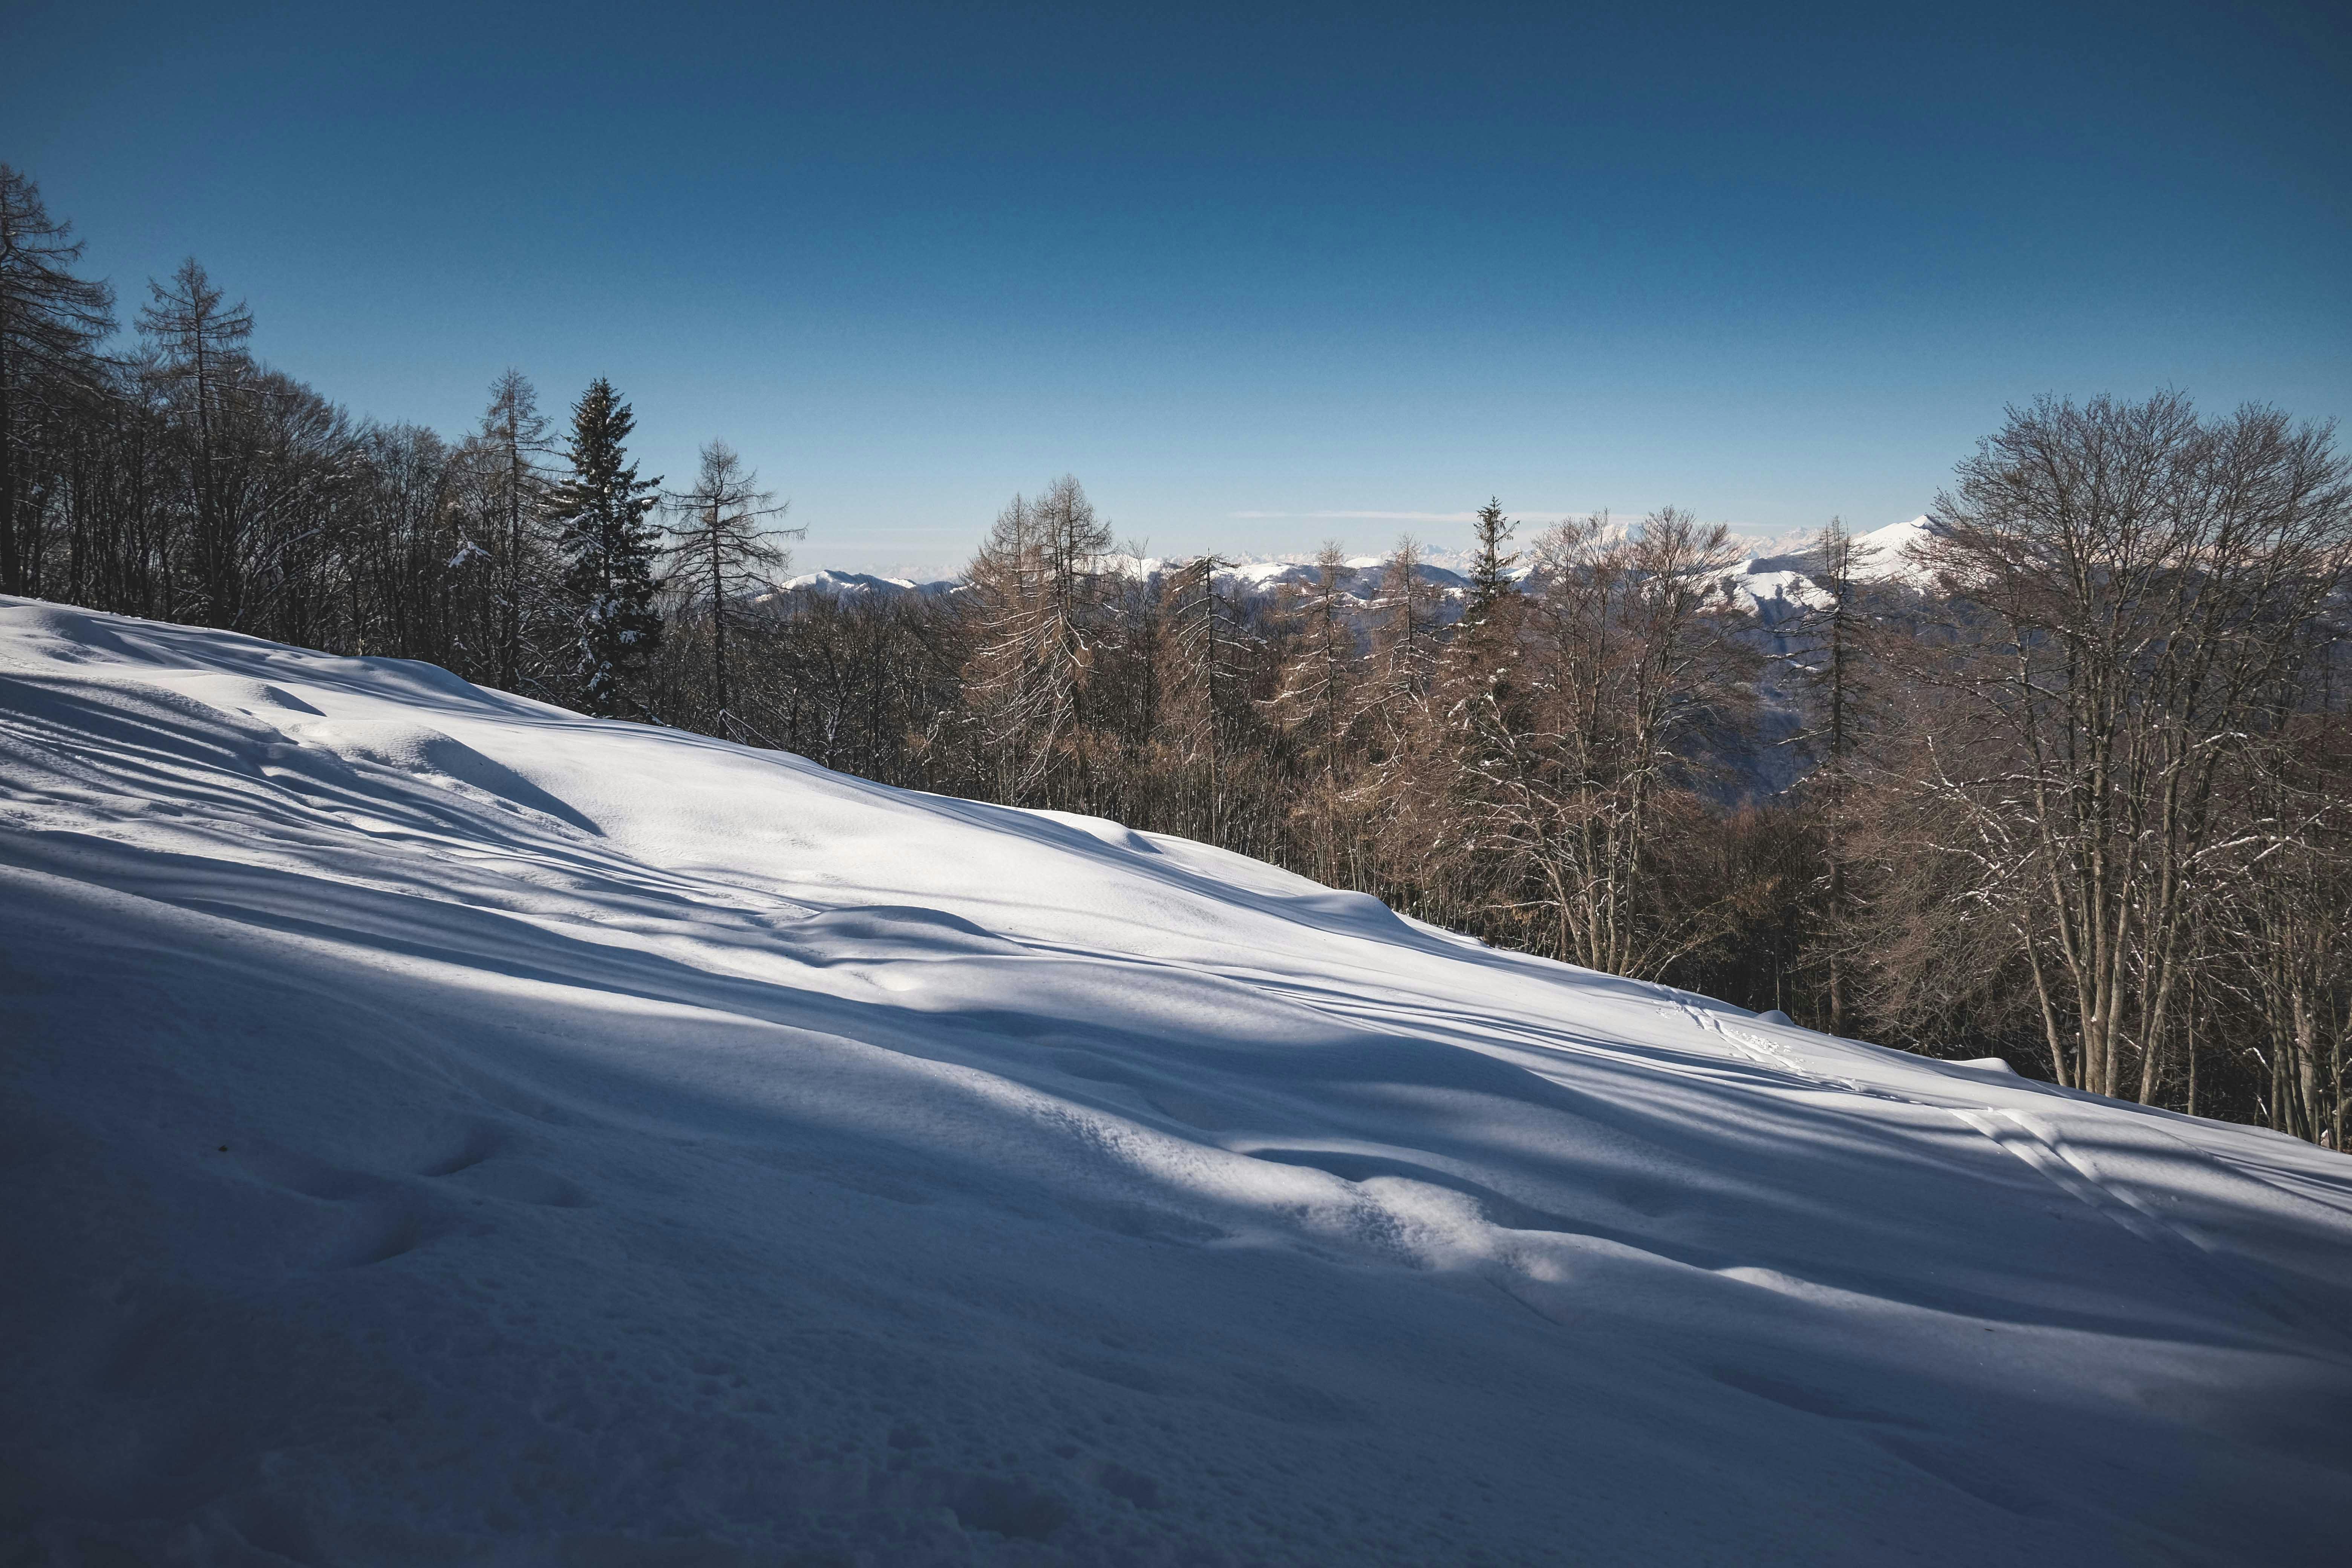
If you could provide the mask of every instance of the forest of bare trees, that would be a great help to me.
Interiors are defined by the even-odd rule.
[[[429,659],[470,679],[584,710],[704,731],[895,784],[1108,816],[1257,856],[1490,942],[1783,1012],[1810,1026],[1947,1057],[1996,1056],[2072,1088],[2248,1121],[2342,1148],[2352,998],[2352,753],[2341,672],[2352,542],[2352,472],[2332,433],[2261,406],[2204,416],[2181,396],[2032,403],[1964,458],[1905,560],[1878,562],[1832,522],[1809,550],[1800,614],[1769,625],[1727,586],[1740,552],[1727,531],[1667,508],[1632,524],[1573,518],[1520,536],[1497,504],[1482,510],[1467,579],[1449,587],[1406,540],[1368,572],[1333,547],[1268,588],[1209,555],[1146,569],[1068,476],[1004,505],[959,584],[939,593],[782,589],[782,507],[729,447],[713,441],[689,485],[666,492],[627,458],[631,410],[600,380],[552,433],[528,379],[508,371],[464,435],[362,421],[254,356],[255,318],[193,259],[148,289],[125,336],[111,290],[78,274],[80,250],[25,175],[0,165],[0,592],[275,637],[342,654]],[[1757,757],[1793,753],[1790,787],[1761,787]]]

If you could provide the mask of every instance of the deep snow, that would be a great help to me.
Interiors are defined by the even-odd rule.
[[[2352,1496],[2352,1164],[2284,1138],[2061,1093],[2000,1071],[1834,1040],[1698,997],[1488,950],[1239,857],[1109,824],[902,793],[717,741],[577,717],[401,661],[332,658],[235,637],[0,599],[0,1561],[236,1563],[2341,1563]]]

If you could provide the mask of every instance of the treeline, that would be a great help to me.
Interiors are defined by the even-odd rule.
[[[1910,559],[1874,562],[1834,522],[1814,542],[1801,615],[1769,626],[1735,600],[1731,536],[1670,509],[1630,527],[1571,519],[1522,542],[1496,504],[1481,511],[1466,590],[1440,589],[1406,541],[1365,591],[1335,546],[1278,591],[1255,592],[1214,555],[1142,571],[1070,478],[1007,504],[952,593],[782,591],[781,508],[724,445],[708,446],[692,483],[667,491],[627,461],[630,409],[605,382],[584,392],[559,441],[522,375],[504,374],[465,437],[361,421],[250,355],[252,319],[191,261],[149,289],[126,351],[108,289],[76,274],[80,251],[22,175],[0,166],[0,590],[236,630],[344,653],[425,658],[481,682],[583,709],[731,737],[898,785],[1110,817],[1259,857],[1495,942],[1788,1013],[1803,1024],[1949,1057],[2000,1055],[2058,1082],[2343,1143],[2352,994],[2352,742],[2341,689],[2352,470],[2324,429],[2260,408],[2203,418],[2183,399],[2036,403],[1965,459]],[[1801,784],[1767,795],[1755,787],[1769,716],[1795,704]]]

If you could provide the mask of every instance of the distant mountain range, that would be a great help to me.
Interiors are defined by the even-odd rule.
[[[950,591],[961,585],[961,579],[919,582],[905,578],[882,576],[862,573],[823,569],[786,579],[776,585],[780,591],[787,593],[821,593],[842,595],[918,594],[925,596]]]
[[[1725,575],[1738,603],[1758,614],[1768,627],[1783,624],[1816,598],[1811,578],[1820,569],[1819,552],[1807,533],[1763,542],[1764,549]],[[915,595],[928,597],[953,592],[964,584],[961,577],[928,581],[822,568],[782,581],[777,587],[784,593],[820,593],[838,596]],[[1923,516],[1857,535],[1855,542],[1864,555],[1864,576],[1920,582],[1925,576],[1909,557],[1910,546],[1931,536],[1931,520]],[[1312,557],[1288,555],[1244,559],[1218,574],[1220,581],[1253,600],[1272,597],[1286,588],[1303,591],[1316,583],[1318,570]],[[1439,552],[1415,567],[1415,577],[1436,590],[1442,605],[1458,605],[1469,590],[1467,552]],[[1347,559],[1339,587],[1359,611],[1377,598],[1386,570],[1387,556],[1363,555]],[[1189,557],[1113,556],[1112,570],[1150,580],[1182,568]],[[1524,552],[1513,576],[1523,580],[1530,572]]]

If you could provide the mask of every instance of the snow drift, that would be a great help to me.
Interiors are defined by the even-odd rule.
[[[0,1161],[8,1173],[0,1326],[0,1540],[32,1562],[246,1563],[2316,1563],[2338,1560],[2352,1477],[2352,1165],[2297,1143],[1820,1036],[1696,996],[1492,951],[1236,856],[1097,821],[907,794],[717,741],[574,716],[400,661],[333,658],[236,637],[0,600]]]

